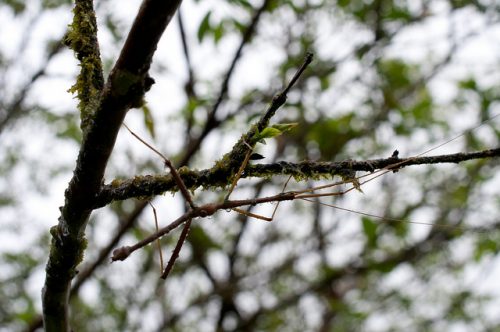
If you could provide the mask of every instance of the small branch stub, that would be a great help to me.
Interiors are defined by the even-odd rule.
[[[113,250],[111,259],[113,262],[118,260],[122,261],[126,259],[132,252],[132,248],[129,246],[126,246],[118,248],[114,250]]]

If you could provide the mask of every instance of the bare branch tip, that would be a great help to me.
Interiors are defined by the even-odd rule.
[[[307,52],[306,55],[305,59],[304,64],[307,65],[311,63],[314,57],[314,54],[311,52]]]
[[[113,262],[118,260],[122,261],[126,259],[132,252],[132,247],[128,246],[126,246],[119,248],[115,249],[112,253],[111,261]]]

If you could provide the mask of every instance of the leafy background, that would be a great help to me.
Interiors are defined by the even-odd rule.
[[[280,161],[366,159],[390,156],[396,148],[402,157],[421,153],[489,119],[493,119],[432,153],[446,153],[498,147],[499,79],[500,70],[498,38],[500,6],[494,1],[421,1],[359,0],[219,1],[201,0],[182,3],[181,12],[190,61],[187,65],[178,20],[172,21],[159,46],[151,73],[157,82],[148,94],[146,107],[130,111],[125,122],[177,163],[200,169],[212,166],[261,113],[301,63],[306,51],[313,52],[316,58],[273,121],[300,123],[296,128],[261,147],[262,163]],[[499,274],[498,261],[500,191],[497,160],[483,160],[454,165],[412,167],[364,185],[363,192],[312,202],[283,203],[271,224],[228,212],[195,223],[172,274],[165,282],[159,278],[159,252],[152,246],[122,262],[109,264],[108,256],[71,296],[72,327],[75,331],[252,330],[383,331],[400,330],[497,331],[499,292],[495,281]],[[49,243],[49,227],[56,223],[65,188],[71,174],[81,138],[75,100],[68,92],[78,71],[78,62],[60,42],[71,19],[71,1],[5,1],[0,1],[0,109],[0,331],[34,330],[41,309],[40,294]],[[118,242],[130,245],[154,231],[153,214],[143,201],[117,202],[94,213],[86,233],[90,243],[81,272],[93,264],[121,227],[127,230]],[[97,0],[96,4],[102,55],[106,72],[112,67],[140,1]],[[160,160],[125,131],[121,132],[106,175],[107,181],[163,172]],[[287,179],[278,177],[268,180],[242,180],[233,196],[244,198],[278,193]],[[173,219],[184,209],[181,199],[168,193],[154,199],[161,224]],[[377,219],[331,208],[321,202],[391,218],[462,226],[450,229],[407,223],[384,223]],[[196,201],[207,202],[223,198],[225,191],[195,191]],[[161,240],[164,256],[171,252],[178,233]],[[290,188],[299,188],[332,182],[331,179],[290,184]],[[260,7],[262,12],[250,37],[242,41]],[[270,216],[273,206],[265,204],[252,212]],[[185,153],[203,133],[200,146],[192,155]],[[224,84],[233,58],[236,62],[224,93]],[[221,95],[221,101],[212,120],[210,114]],[[234,57],[240,44],[244,44],[241,56]]]

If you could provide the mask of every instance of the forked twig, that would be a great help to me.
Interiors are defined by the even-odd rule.
[[[137,139],[155,153],[162,158],[165,164],[169,169],[175,182],[177,185],[183,196],[188,203],[191,208],[195,208],[196,207],[194,203],[188,190],[179,174],[176,169],[168,158],[151,145],[144,140],[134,132],[123,122],[123,126]]]
[[[197,207],[193,205],[188,211],[170,224],[160,229],[155,233],[132,246],[116,249],[113,253],[113,260],[124,260],[134,251],[158,239],[184,223],[186,223],[171,258],[162,274],[162,278],[166,278],[173,266],[188,233],[193,218],[210,216],[221,209],[225,210],[230,209],[250,217],[268,221],[273,220],[280,202],[284,200],[291,200],[300,199],[311,202],[311,198],[343,195],[355,189],[357,186],[338,192],[314,193],[314,191],[330,188],[343,184],[352,183],[356,180],[360,186],[389,172],[393,172],[404,166],[410,161],[438,148],[466,134],[463,133],[445,142],[416,156],[393,163],[374,172],[350,179],[303,190],[284,192],[291,177],[287,180],[280,194],[272,196],[242,200],[228,200],[230,195],[236,186],[238,181],[242,176],[248,164],[255,142],[251,145],[244,139],[239,141],[233,148],[230,155],[237,156],[245,152],[245,156],[237,171],[224,201],[220,203],[212,203]],[[294,76],[288,85],[280,94],[276,95],[268,109],[258,122],[256,130],[261,130],[266,127],[276,110],[282,106],[286,100],[286,94],[296,81],[305,68],[311,61],[312,55],[308,55],[304,63]],[[325,203],[319,202],[320,204],[341,210],[347,211],[391,222],[403,222],[440,227],[465,229],[459,226],[419,222],[390,218],[386,218],[363,212],[348,209]],[[241,207],[254,205],[269,202],[278,202],[271,217],[266,217],[243,210]],[[169,160],[132,132],[131,133],[165,160]],[[251,139],[255,129],[251,129],[244,138]],[[184,184],[179,176],[181,185],[178,184],[180,191]],[[472,129],[473,130],[484,124],[484,122]],[[242,150],[242,145],[246,146],[245,150]],[[357,180],[368,178],[361,182]],[[398,161],[397,154],[394,158]]]
[[[225,198],[224,202],[217,204],[207,204],[201,207],[196,207],[182,179],[168,158],[136,134],[123,122],[126,129],[137,139],[163,159],[166,166],[168,166],[178,187],[185,199],[189,203],[190,208],[185,214],[169,225],[161,230],[157,229],[156,233],[131,247],[128,246],[119,248],[113,251],[112,261],[120,260],[124,260],[134,251],[148,244],[166,234],[181,224],[185,222],[184,228],[168,263],[160,278],[166,279],[179,255],[182,246],[189,231],[193,217],[205,217],[213,214],[219,209],[224,208],[235,209],[235,211],[257,218],[270,221],[273,219],[279,204],[276,205],[271,218],[264,217],[239,209],[238,206],[258,204],[257,202],[289,200],[294,198],[295,194],[291,193],[285,195],[283,192],[275,198],[256,199],[241,201],[229,201],[228,198],[236,186],[244,171],[249,162],[253,147],[258,142],[255,142],[251,145],[244,140],[237,143],[233,148],[232,153],[236,153],[240,144],[244,144],[248,149],[245,155],[244,159],[235,175],[228,193]],[[285,102],[289,91],[312,60],[312,54],[308,53],[302,65],[292,78],[284,90],[273,98],[272,102],[268,109],[258,122],[256,127],[257,131],[262,130],[268,123],[270,119],[275,113]],[[247,134],[251,139],[255,133],[255,129],[251,129]],[[156,212],[154,209],[156,219]]]
[[[230,154],[238,154],[239,148],[242,146],[248,148],[243,161],[240,166],[233,180],[229,191],[225,198],[227,200],[237,184],[238,181],[241,177],[249,161],[254,148],[257,143],[253,138],[256,133],[261,131],[268,125],[270,120],[276,112],[287,100],[287,94],[294,85],[310,63],[312,62],[313,54],[308,52],[305,57],[301,66],[297,71],[284,89],[279,93],[274,96],[266,112],[262,115],[257,124],[250,129],[243,138],[234,145]],[[245,136],[249,141],[248,143],[245,139]]]

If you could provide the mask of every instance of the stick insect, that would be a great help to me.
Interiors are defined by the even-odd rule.
[[[193,217],[211,215],[220,209],[231,210],[248,217],[270,222],[273,221],[281,200],[294,200],[298,199],[308,202],[313,202],[316,198],[342,196],[354,190],[361,191],[361,187],[365,184],[391,172],[396,172],[410,160],[418,158],[458,139],[482,126],[500,115],[497,114],[478,125],[450,139],[415,156],[391,164],[387,166],[363,175],[346,177],[340,181],[295,191],[284,191],[292,177],[291,175],[285,183],[279,195],[257,199],[252,199],[236,201],[230,201],[229,198],[247,167],[254,149],[248,143],[248,150],[245,155],[244,159],[235,175],[223,202],[216,204],[209,204],[201,208],[202,213],[187,214],[172,223],[175,227],[185,222],[182,232],[167,266],[163,268],[163,259],[159,239],[163,235],[169,232],[174,226],[163,232],[158,227],[156,209],[152,205],[157,233],[144,240],[132,247],[126,247],[116,250],[122,250],[126,248],[133,248],[128,253],[156,240],[160,254],[160,266],[162,270],[162,278],[166,278],[178,256],[183,243],[187,236]],[[466,230],[459,226],[398,219],[384,217],[373,214],[341,207],[336,205],[319,202],[319,204],[340,210],[351,212],[360,215],[378,219],[382,222],[389,223],[399,222],[430,226],[438,228],[459,229]],[[190,195],[175,169],[167,158],[151,145],[141,138],[124,124],[128,131],[137,139],[162,158],[165,164],[172,171],[172,175],[185,199],[193,211],[200,211],[199,207],[195,205]],[[264,216],[239,208],[264,202],[277,202],[270,217]],[[335,191],[330,191],[336,187],[349,184],[353,185],[346,189]],[[392,157],[398,160],[398,154],[396,150]],[[325,190],[331,190],[328,192],[320,192]],[[211,208],[209,212],[207,206]]]

